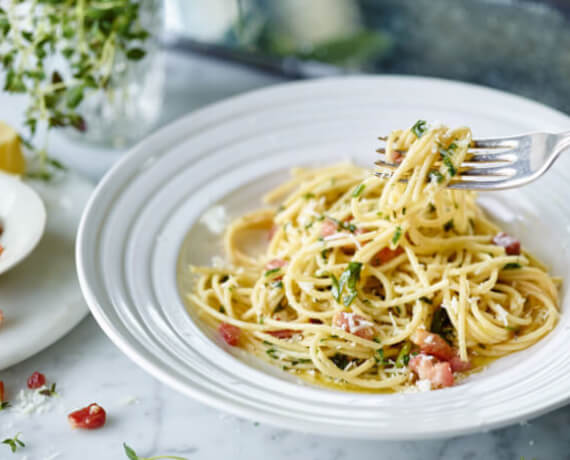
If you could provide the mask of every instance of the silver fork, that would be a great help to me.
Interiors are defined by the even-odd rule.
[[[449,188],[479,190],[498,190],[519,187],[535,180],[546,172],[562,152],[570,147],[570,132],[558,134],[537,133],[501,138],[494,138],[478,140],[473,140],[468,152],[468,160],[460,165],[457,175],[453,177],[449,184]],[[400,165],[387,162],[384,155],[381,160],[375,162],[376,165],[392,170]],[[380,154],[385,154],[385,148],[377,149]],[[386,177],[386,173],[374,173],[381,177]],[[386,141],[386,137],[380,137],[381,140]]]

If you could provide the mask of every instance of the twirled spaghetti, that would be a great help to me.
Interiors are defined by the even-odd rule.
[[[415,386],[423,389],[449,386],[487,360],[529,347],[553,329],[558,319],[558,280],[549,276],[545,267],[520,247],[520,243],[488,220],[477,204],[475,193],[445,188],[459,173],[472,138],[469,128],[451,130],[444,126],[419,122],[409,129],[393,131],[386,141],[386,158],[400,165],[381,179],[356,165],[342,164],[319,169],[293,169],[292,179],[265,196],[266,203],[282,202],[278,208],[260,209],[235,220],[227,229],[224,242],[228,265],[220,267],[191,267],[197,278],[188,300],[212,326],[217,326],[226,343],[243,348],[302,377],[342,389],[374,391],[397,391]],[[245,233],[263,228],[271,232],[270,240],[264,253],[252,256],[239,245]]]

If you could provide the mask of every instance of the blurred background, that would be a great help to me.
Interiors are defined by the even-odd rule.
[[[292,78],[302,78],[350,73],[407,74],[430,76],[468,81],[506,90],[535,99],[570,113],[570,2],[565,0],[267,0],[168,0],[165,5],[166,41],[170,47],[238,62]]]

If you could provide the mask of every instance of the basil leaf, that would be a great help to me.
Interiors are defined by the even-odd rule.
[[[365,188],[365,184],[359,184],[354,190],[352,194],[352,197],[356,198],[359,197],[364,190]]]

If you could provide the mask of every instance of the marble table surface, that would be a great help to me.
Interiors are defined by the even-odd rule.
[[[449,460],[531,460],[570,459],[570,435],[566,432],[570,422],[570,407],[563,408],[525,423],[499,430],[451,439],[414,442],[383,442],[336,439],[293,432],[234,417],[187,398],[160,383],[123,355],[107,338],[89,315],[68,335],[36,356],[0,373],[0,378],[9,387],[21,387],[29,374],[37,370],[56,382],[60,397],[51,399],[51,405],[41,414],[21,415],[13,411],[0,411],[0,440],[20,432],[26,447],[12,454],[7,445],[0,444],[0,460],[104,460],[127,459],[121,443],[126,442],[144,457],[162,454],[178,455],[189,459],[276,460],[366,460],[370,459]],[[247,90],[279,82],[279,78],[258,73],[252,70],[207,59],[167,54],[168,75],[165,108],[162,124],[204,105]],[[80,155],[75,152],[59,152],[61,157],[69,164],[96,182],[118,157],[117,153],[86,152]],[[95,401],[102,405],[110,415],[104,429],[93,431],[71,430],[66,419],[67,412]]]

